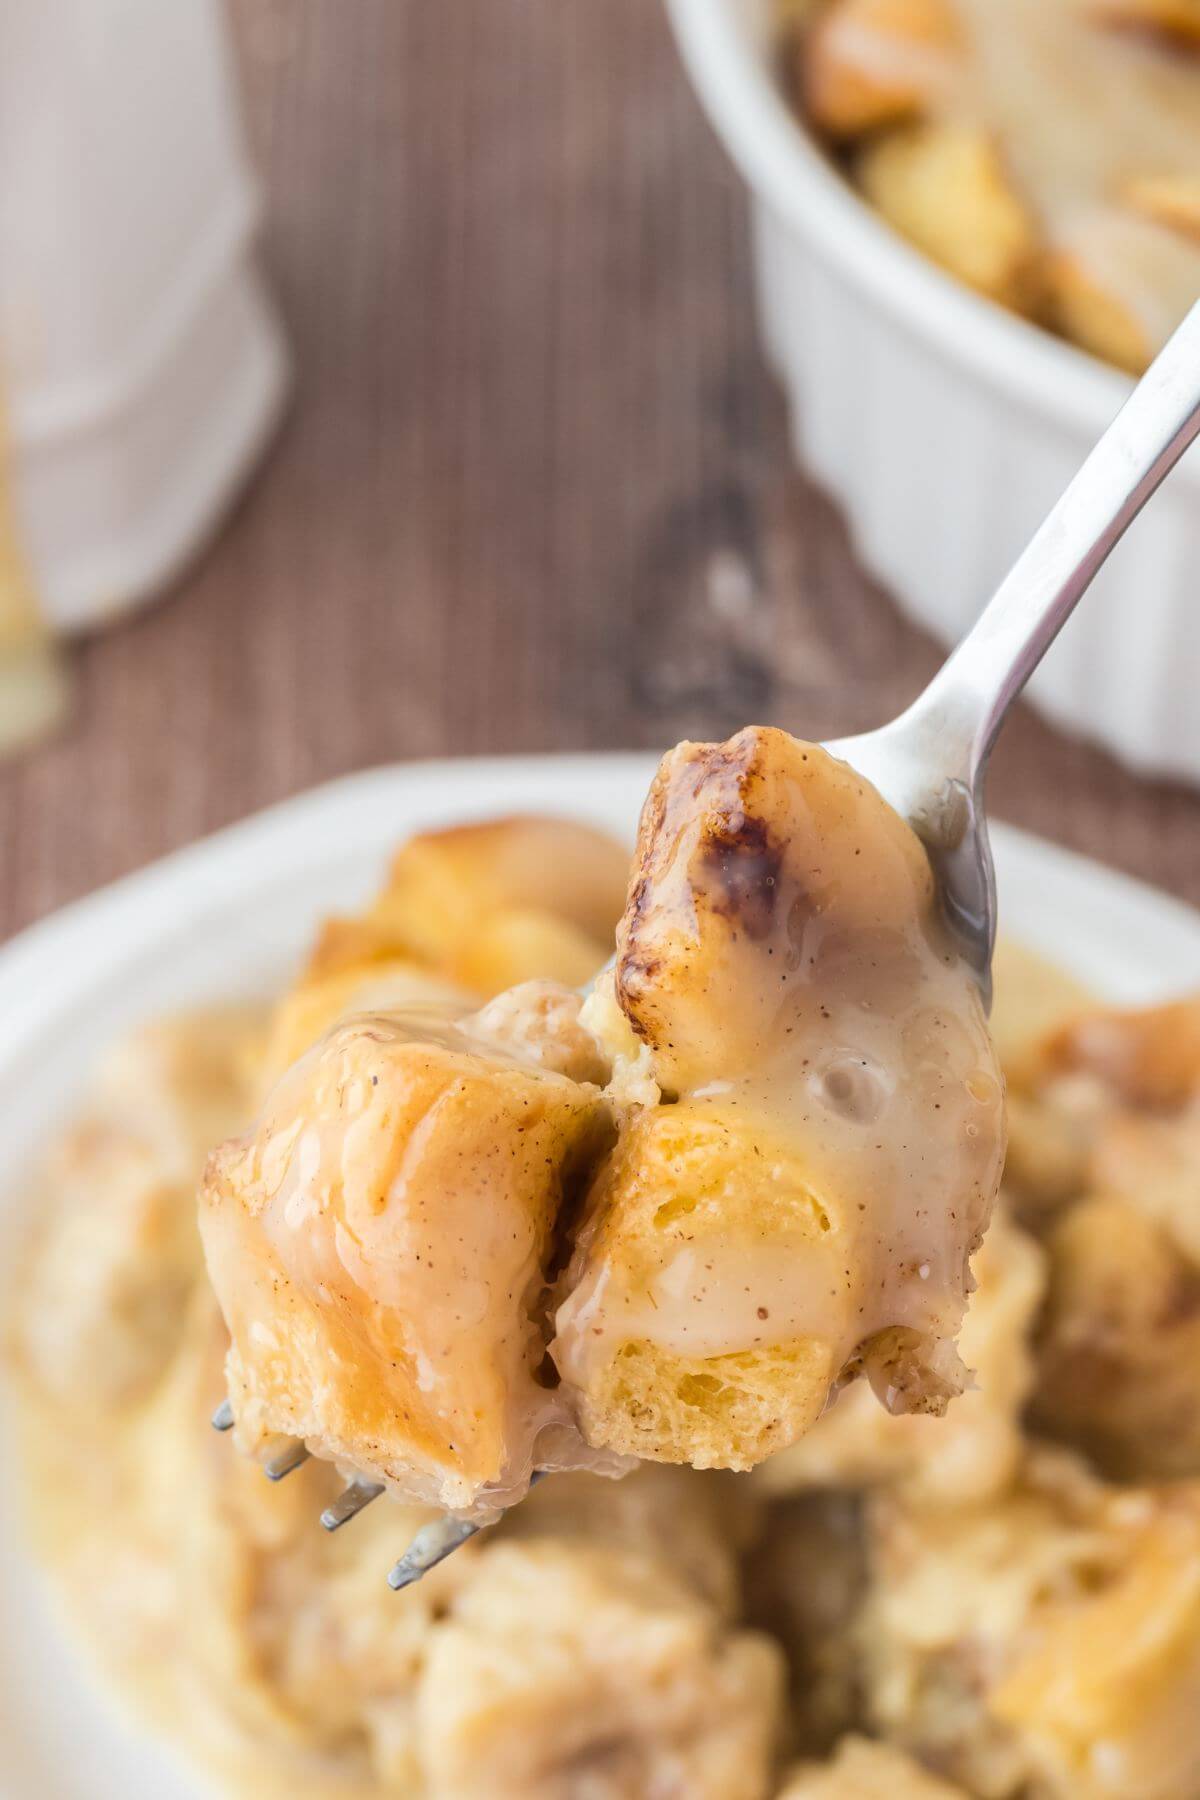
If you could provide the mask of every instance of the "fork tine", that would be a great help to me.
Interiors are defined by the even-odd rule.
[[[446,1516],[427,1525],[418,1532],[405,1552],[388,1574],[388,1585],[396,1592],[416,1582],[431,1569],[441,1562],[481,1529],[480,1524]]]
[[[293,1440],[285,1445],[273,1458],[264,1464],[264,1472],[269,1480],[276,1482],[291,1474],[308,1459],[309,1453],[302,1440]]]
[[[413,1584],[484,1528],[482,1524],[459,1519],[447,1514],[425,1526],[416,1535],[406,1551],[388,1574],[388,1584],[396,1592]],[[531,1487],[540,1482],[550,1471],[534,1470],[529,1481]]]
[[[351,1520],[383,1492],[383,1484],[359,1479],[350,1483],[336,1499],[320,1514],[320,1523],[326,1531],[333,1532]]]
[[[231,1429],[235,1422],[231,1403],[227,1397],[221,1403],[212,1415],[211,1422],[212,1428],[219,1432],[225,1432]]]

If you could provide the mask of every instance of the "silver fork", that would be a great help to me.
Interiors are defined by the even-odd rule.
[[[927,849],[947,917],[990,1002],[991,964],[996,932],[996,887],[982,794],[990,755],[1009,709],[1126,529],[1200,432],[1200,310],[1197,303],[1161,351],[996,591],[980,617],[916,701],[892,723],[865,734],[833,742],[826,747],[863,774],[910,824]]]
[[[990,1006],[992,957],[996,930],[996,887],[983,798],[989,756],[1008,711],[1097,572],[1139,511],[1200,432],[1200,303],[1164,347],[993,596],[977,622],[917,700],[898,719],[870,733],[831,742],[825,747],[860,772],[910,824],[927,849],[947,918]],[[417,1580],[481,1528],[448,1514],[422,1529],[389,1574],[389,1585],[398,1590]],[[335,1531],[383,1491],[379,1483],[353,1482],[320,1517],[324,1528]],[[269,1479],[281,1479],[307,1458],[304,1444],[287,1441],[264,1467]],[[234,1422],[228,1400],[213,1417],[214,1428],[226,1431]]]

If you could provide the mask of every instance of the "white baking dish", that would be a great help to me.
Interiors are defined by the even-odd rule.
[[[768,357],[787,390],[795,452],[844,507],[860,556],[909,613],[949,644],[960,636],[1129,392],[1129,378],[971,293],[902,241],[855,196],[797,122],[777,79],[771,0],[666,0],[684,59],[712,121],[750,187],[760,320]],[[1030,686],[1031,695],[1053,719],[1106,745],[1137,768],[1200,779],[1200,452],[1197,446],[1121,545]]]

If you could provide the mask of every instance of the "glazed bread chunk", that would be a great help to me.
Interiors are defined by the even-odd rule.
[[[274,1086],[254,1133],[212,1157],[200,1216],[211,1278],[230,1330],[229,1389],[240,1447],[265,1457],[283,1435],[415,1502],[486,1517],[523,1494],[534,1468],[625,1467],[629,1457],[745,1469],[802,1436],[843,1381],[862,1371],[890,1410],[940,1412],[963,1383],[954,1343],[969,1285],[968,1260],[987,1222],[1002,1152],[1003,1096],[976,989],[940,924],[927,857],[910,829],[845,765],[779,731],[750,729],[722,746],[683,745],[665,762],[646,806],[615,970],[587,1002],[555,983],[523,982],[469,1014],[446,973],[465,967],[443,918],[439,943],[408,919],[411,886],[432,909],[467,846],[420,840],[401,855],[366,936],[349,921],[331,935],[275,1027],[272,1064],[295,1052],[309,1031],[326,1033]]]
[[[664,760],[645,807],[614,974],[584,1013],[616,1061],[612,1094],[626,1112],[619,1143],[593,1184],[564,1286],[552,1351],[590,1442],[648,1458],[745,1469],[794,1441],[816,1421],[838,1384],[862,1370],[888,1410],[940,1412],[964,1382],[955,1342],[970,1285],[969,1260],[988,1222],[1003,1155],[1003,1089],[976,986],[940,922],[927,856],[912,831],[849,766],[775,728],[749,728],[723,744],[682,744]]]
[[[486,1515],[523,1494],[533,1468],[592,1463],[555,1391],[539,1375],[545,1347],[538,1312],[562,1201],[610,1134],[600,1089],[553,1068],[549,1037],[558,1027],[568,1061],[578,1048],[569,1030],[572,995],[553,1006],[538,988],[525,1008],[511,1001],[502,1015],[455,1016],[449,1009],[351,1019],[333,1030],[277,1084],[253,1133],[213,1153],[201,1196],[201,1224],[210,1275],[233,1339],[226,1370],[240,1448],[262,1455],[279,1433],[303,1439],[315,1453],[386,1484],[402,1499]]]

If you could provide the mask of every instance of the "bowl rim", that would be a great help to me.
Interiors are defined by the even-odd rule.
[[[975,293],[893,232],[835,171],[785,99],[767,58],[752,42],[737,0],[664,0],[683,63],[713,127],[751,190],[796,236],[818,247],[824,257],[922,344],[1041,419],[1098,438],[1132,389],[1131,377]]]

